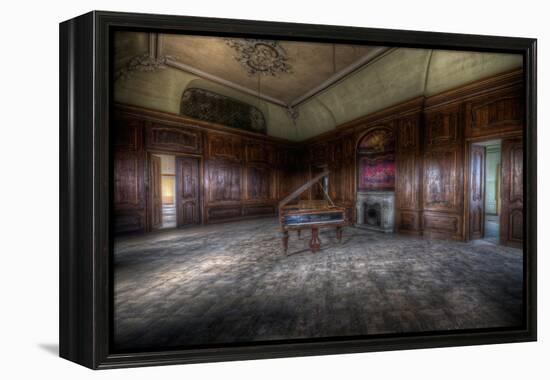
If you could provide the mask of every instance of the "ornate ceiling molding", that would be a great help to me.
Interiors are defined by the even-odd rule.
[[[282,46],[277,41],[271,40],[249,39],[241,39],[225,38],[225,43],[230,47],[236,51],[237,55],[233,58],[242,65],[249,75],[266,75],[275,76],[280,73],[292,73],[291,66],[288,62],[288,57],[286,52]]]
[[[114,77],[115,81],[121,79],[126,79],[134,72],[152,72],[170,67],[190,73],[214,82],[234,89],[271,103],[284,107],[293,122],[299,117],[298,106],[363,67],[374,62],[395,50],[395,48],[379,47],[373,49],[359,60],[337,72],[322,83],[290,102],[290,103],[220,77],[179,61],[177,57],[163,54],[162,34],[150,33],[148,53],[132,57],[124,67],[116,71]],[[226,44],[237,52],[235,58],[243,67],[249,75],[263,75],[275,76],[285,73],[292,73],[292,66],[288,63],[289,57],[278,41],[255,39],[242,39],[224,38]]]
[[[265,94],[260,94],[256,91],[225,79],[201,70],[189,65],[180,62],[174,59],[166,59],[166,65],[198,76],[204,79],[210,80],[214,82],[231,88],[255,97],[283,107],[287,107],[287,104],[283,101]]]
[[[124,80],[129,78],[133,72],[153,72],[167,67],[167,61],[176,59],[170,56],[165,56],[153,57],[148,53],[132,57],[125,66],[115,72],[114,77],[115,81],[122,79]]]

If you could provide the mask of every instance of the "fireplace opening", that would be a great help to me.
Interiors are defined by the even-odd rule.
[[[393,191],[372,191],[368,192],[357,192],[356,210],[357,218],[356,226],[362,228],[368,229],[376,231],[389,233],[393,232],[394,222],[394,209],[395,195]]]
[[[378,226],[381,226],[381,219],[380,204],[365,204],[365,219],[364,223],[368,225],[380,227]]]

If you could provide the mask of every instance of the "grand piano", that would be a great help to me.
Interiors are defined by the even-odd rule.
[[[279,202],[279,222],[282,233],[282,238],[285,255],[288,251],[289,231],[296,231],[299,237],[302,229],[311,229],[311,238],[309,244],[311,251],[315,253],[320,250],[321,242],[319,238],[319,229],[324,227],[335,228],[338,241],[340,242],[342,237],[342,228],[349,224],[349,219],[345,208],[335,205],[330,198],[328,194],[328,179],[329,171],[325,170],[297,189],[289,195]],[[294,203],[290,203],[300,196],[302,193],[312,187],[317,185],[321,187],[325,199],[321,200],[300,200]]]

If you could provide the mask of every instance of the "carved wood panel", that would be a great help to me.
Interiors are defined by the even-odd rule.
[[[144,184],[144,177],[143,173],[144,167],[143,156],[141,153],[127,152],[116,152],[114,159],[114,203],[116,208],[133,208],[138,207],[144,204],[143,196]]]
[[[208,154],[210,159],[220,159],[239,162],[242,161],[243,155],[242,139],[238,136],[226,134],[219,134],[209,133],[207,137],[208,139]]]
[[[262,142],[248,141],[245,146],[245,154],[247,163],[264,163],[268,164],[273,162],[274,150],[273,146],[270,144]]]
[[[207,207],[206,216],[207,214],[207,220],[209,223],[235,219],[242,217],[242,208],[239,204],[235,206],[221,206]]]
[[[454,108],[443,110],[439,110],[436,112],[431,112],[426,115],[426,143],[428,147],[452,144],[459,142],[459,134],[460,130],[459,121],[459,114],[458,109]]]
[[[319,143],[309,147],[309,162],[312,164],[324,164],[328,162],[328,145],[325,143]]]
[[[502,170],[501,203],[500,234],[500,243],[512,246],[521,247],[523,240],[523,217],[524,213],[523,206],[523,144],[521,138],[503,140],[502,147]]]
[[[401,153],[397,155],[396,164],[396,168],[397,172],[396,177],[396,204],[398,209],[416,209],[419,207],[418,202],[418,177],[419,173],[417,169],[418,163],[418,159],[416,153]]]
[[[414,150],[418,148],[418,116],[414,116],[406,118],[400,120],[398,126],[397,140],[398,144],[398,151],[410,150]]]
[[[469,196],[469,238],[473,240],[484,237],[485,204],[485,146],[471,145],[470,150],[470,159]]]
[[[250,200],[269,200],[273,198],[273,175],[272,171],[269,167],[257,166],[249,166],[246,171],[247,199]]]
[[[195,224],[200,224],[200,176],[199,171],[200,167],[198,158],[188,157],[176,157],[176,199],[177,223],[178,227]]]
[[[114,150],[119,151],[125,150],[132,151],[138,151],[142,149],[142,131],[143,121],[135,118],[119,116],[115,119],[113,131],[113,146]]]
[[[333,163],[340,163],[344,158],[344,142],[342,139],[338,139],[329,144],[328,149],[328,162]]]
[[[524,108],[523,98],[520,90],[514,89],[488,96],[484,96],[476,100],[467,103],[465,112],[466,118],[466,135],[469,137],[477,137],[517,130],[521,130],[523,122]]]
[[[124,233],[137,232],[145,232],[145,214],[144,210],[118,210],[114,209],[114,227],[115,233],[120,234]]]
[[[144,154],[140,152],[122,151],[114,152],[114,175],[113,198],[113,205],[115,213],[115,232],[145,231],[145,182],[144,180],[145,160]]]
[[[208,163],[206,188],[207,186],[207,202],[212,203],[237,202],[241,200],[242,189],[241,178],[241,167],[239,164],[228,162],[217,162],[213,161]]]
[[[202,152],[202,135],[200,131],[189,128],[165,126],[165,125],[154,123],[146,128],[146,145],[147,149],[178,152],[185,153],[198,153]]]
[[[424,212],[423,217],[423,226],[424,232],[427,237],[440,238],[461,239],[461,228],[462,218],[458,215],[442,213]]]
[[[277,165],[279,168],[287,170],[296,168],[298,154],[297,150],[280,147],[277,151],[276,156],[277,154]]]
[[[410,211],[398,211],[396,221],[397,219],[397,228],[399,232],[415,232],[419,230],[420,226],[419,213]]]
[[[461,208],[460,196],[464,193],[460,190],[462,185],[461,176],[462,174],[459,149],[456,147],[450,147],[447,149],[435,150],[424,153],[423,193],[424,203],[424,208],[428,210],[446,210],[460,212]]]
[[[345,199],[345,195],[347,184],[346,177],[346,173],[343,167],[339,164],[334,164],[329,167],[329,181],[328,192],[330,197],[333,202],[342,203]]]

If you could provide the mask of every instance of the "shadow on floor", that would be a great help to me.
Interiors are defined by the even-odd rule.
[[[41,343],[37,345],[39,346],[38,347],[47,352],[56,356],[60,355],[59,354],[59,344],[55,343]]]

